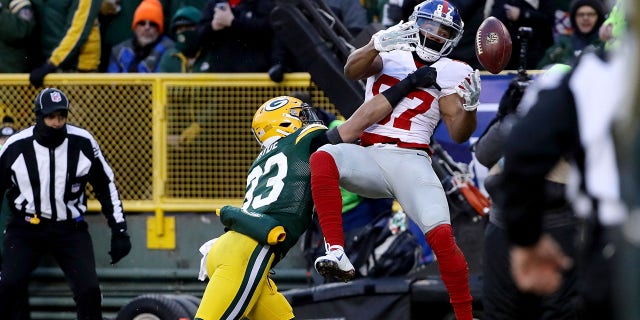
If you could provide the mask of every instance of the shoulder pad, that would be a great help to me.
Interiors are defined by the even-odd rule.
[[[311,124],[304,127],[296,139],[295,143],[297,144],[298,142],[310,133],[314,132],[318,130],[327,130],[327,127],[323,125],[319,124]]]

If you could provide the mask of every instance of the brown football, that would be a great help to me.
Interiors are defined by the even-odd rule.
[[[512,42],[509,32],[503,23],[497,18],[490,16],[484,20],[477,30],[475,41],[476,41],[475,50],[476,56],[481,65],[488,71],[494,74],[498,74],[505,68],[509,61],[512,53]]]

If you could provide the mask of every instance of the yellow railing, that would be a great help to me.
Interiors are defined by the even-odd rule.
[[[246,172],[260,148],[250,133],[250,123],[255,110],[265,101],[275,96],[301,91],[309,93],[315,105],[338,115],[336,109],[306,73],[287,74],[283,83],[273,83],[265,73],[252,74],[49,74],[44,85],[62,89],[69,96],[71,107],[69,121],[85,128],[94,134],[116,174],[116,180],[126,212],[155,212],[158,218],[163,218],[164,211],[183,212],[210,212],[226,204],[239,205],[244,195]],[[38,91],[28,84],[27,74],[5,74],[0,76],[0,105],[3,113],[13,115],[20,129],[33,123],[33,100]],[[100,204],[91,198],[88,204],[91,211],[100,211]]]

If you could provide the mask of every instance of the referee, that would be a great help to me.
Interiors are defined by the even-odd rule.
[[[128,254],[131,248],[121,201],[115,185],[113,172],[92,135],[84,129],[66,123],[69,110],[69,100],[63,92],[54,88],[45,88],[35,98],[35,108],[36,124],[11,136],[0,152],[0,194],[7,193],[10,215],[3,244],[3,257],[0,280],[0,319],[12,319],[16,317],[16,293],[27,289],[30,275],[45,254],[50,254],[61,268],[70,284],[77,307],[77,317],[82,320],[89,319],[102,320],[101,303],[101,294],[97,277],[92,242],[84,216],[87,208],[85,190],[87,181],[91,184],[112,232],[110,256],[112,265]]]

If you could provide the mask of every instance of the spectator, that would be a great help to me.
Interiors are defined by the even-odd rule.
[[[608,17],[601,26],[599,32],[599,36],[602,41],[605,42],[605,48],[609,50],[618,46],[621,40],[623,34],[627,28],[627,23],[625,13],[625,9],[624,0],[617,0],[610,12]]]
[[[430,85],[431,77],[425,77],[430,71],[429,66],[417,70],[412,76],[387,89],[387,94],[382,94],[366,102],[355,111],[351,118],[337,129],[328,130],[320,123],[312,108],[296,98],[286,96],[270,99],[259,107],[253,118],[251,130],[262,149],[249,170],[245,201],[242,208],[226,206],[217,211],[222,222],[229,231],[201,246],[202,257],[199,280],[209,280],[195,318],[205,320],[215,320],[223,318],[280,319],[294,319],[291,307],[269,276],[270,269],[278,263],[297,242],[299,238],[308,228],[312,218],[313,206],[310,183],[309,156],[320,146],[326,143],[350,142],[355,140],[363,129],[383,118],[401,98],[418,86]],[[254,285],[246,286],[248,280]]]
[[[118,44],[112,50],[110,60],[107,72],[112,73],[151,73],[158,72],[162,55],[169,49],[174,46],[174,42],[167,36],[163,34],[164,30],[164,20],[162,6],[158,0],[143,0],[135,11],[132,27],[135,36]]]
[[[0,151],[0,195],[6,192],[11,214],[3,244],[2,276],[0,280],[0,308],[4,317],[11,319],[16,310],[16,293],[27,289],[30,275],[45,254],[51,254],[69,282],[76,302],[78,319],[102,320],[101,303],[101,294],[95,267],[93,245],[84,216],[86,209],[86,199],[85,190],[87,181],[91,184],[112,232],[110,256],[113,265],[128,254],[131,248],[124,212],[115,184],[113,172],[103,156],[97,143],[89,132],[66,122],[69,109],[69,101],[63,92],[54,88],[45,88],[36,96],[34,109],[36,124],[11,137]]]
[[[15,125],[14,119],[10,116],[4,116],[2,120],[2,123],[0,129],[0,150],[4,144],[5,144],[6,140],[16,132],[14,125]]]
[[[426,0],[416,7],[410,21],[376,33],[366,45],[352,52],[344,68],[346,77],[353,80],[367,79],[366,100],[386,92],[385,88],[408,76],[418,66],[428,65],[433,68],[431,85],[421,87],[399,100],[399,104],[385,120],[366,129],[362,135],[360,145],[344,144],[322,146],[310,159],[313,196],[322,230],[327,243],[326,253],[315,261],[315,267],[321,274],[348,280],[354,273],[354,268],[344,253],[344,243],[339,186],[367,197],[396,198],[409,217],[418,225],[437,258],[440,274],[447,289],[456,318],[460,320],[472,320],[472,298],[469,290],[467,261],[453,238],[447,199],[441,183],[430,164],[429,143],[436,124],[442,119],[453,141],[461,143],[467,140],[476,127],[476,110],[479,104],[480,86],[479,70],[473,71],[467,64],[445,58],[457,44],[463,32],[463,23],[457,8],[448,0]]]
[[[135,11],[141,2],[141,0],[103,0],[99,16],[101,41],[101,59],[99,71],[106,72],[108,67],[112,49],[120,43],[135,36],[131,28]]]
[[[30,0],[2,0],[0,3],[0,52],[2,52],[2,59],[0,59],[0,73],[25,73],[31,71],[34,62],[33,57],[34,52],[32,35],[36,25],[36,21],[34,15],[32,5]]]
[[[577,271],[574,267],[564,273],[562,287],[551,295],[539,296],[518,290],[511,276],[509,260],[509,244],[505,228],[505,217],[510,212],[505,212],[498,204],[500,193],[498,185],[502,169],[502,159],[504,144],[511,127],[517,119],[524,115],[541,86],[553,77],[559,78],[570,68],[565,65],[556,65],[530,86],[525,79],[514,78],[500,102],[497,116],[474,146],[476,157],[480,163],[490,169],[489,174],[485,180],[485,187],[494,201],[489,216],[485,231],[483,259],[483,319],[488,320],[499,319],[503,320],[540,319],[577,319],[576,306],[577,285],[576,278]],[[544,182],[545,198],[538,200],[544,203],[542,210],[544,231],[550,234],[561,245],[564,252],[571,256],[575,256],[576,221],[570,205],[565,197],[565,189],[568,178],[569,166],[565,160],[560,160],[552,172],[548,174]],[[520,104],[524,90],[528,86],[526,96]]]
[[[556,40],[554,45],[547,49],[544,56],[538,63],[537,68],[542,69],[549,65],[558,63],[572,65],[579,54],[586,48],[590,46],[597,47],[604,46],[599,37],[599,28],[605,19],[604,10],[600,0],[576,0],[571,4],[570,15],[570,19],[573,31],[572,35],[559,35]]]
[[[555,6],[554,0],[541,0],[537,1],[519,0],[495,0],[490,13],[504,23],[511,35],[513,48],[521,48],[521,40],[519,37],[519,27],[531,27],[532,33],[528,41],[528,48],[526,61],[526,67],[535,67],[543,56],[545,52],[553,43],[553,29]],[[517,70],[520,65],[520,54],[512,54],[509,62],[505,68],[509,70]]]
[[[102,0],[69,0],[63,5],[57,1],[33,1],[37,21],[40,27],[41,40],[38,42],[41,46],[43,64],[32,71],[29,77],[30,83],[37,88],[42,86],[46,75],[54,71],[65,72],[97,72],[100,61],[100,34],[97,20]]]
[[[174,48],[168,49],[163,55],[160,61],[159,72],[180,73],[194,73],[210,72],[210,66],[209,59],[198,40],[197,25],[201,18],[201,11],[195,7],[187,6],[178,10],[171,20],[171,33],[174,38]]]
[[[165,20],[165,26],[170,24],[171,20],[181,8],[186,7],[192,7],[197,8],[200,12],[204,8],[208,1],[209,0],[160,0],[163,5],[163,9]]]
[[[211,72],[267,72],[273,63],[271,58],[272,44],[274,37],[269,21],[269,15],[274,6],[273,0],[233,0],[229,1],[217,0],[210,0],[202,12],[202,20],[199,26],[200,39],[211,57]]]

